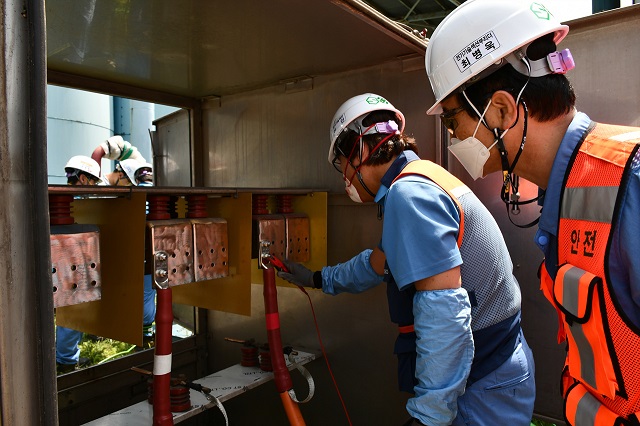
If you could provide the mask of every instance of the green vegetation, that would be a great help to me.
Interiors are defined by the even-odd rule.
[[[81,352],[80,356],[88,359],[89,361],[86,366],[96,365],[106,361],[116,359],[131,353],[135,350],[136,346],[127,343],[121,342],[112,339],[97,337],[99,338],[93,338],[89,337],[85,334],[80,344],[79,345]]]

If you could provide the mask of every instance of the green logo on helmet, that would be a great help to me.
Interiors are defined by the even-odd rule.
[[[531,3],[530,9],[538,19],[550,20],[552,15],[550,11],[543,5],[539,3]]]
[[[369,104],[374,105],[381,103],[382,104],[389,104],[389,103],[385,98],[377,96],[369,96],[371,97],[367,97],[365,101]]]

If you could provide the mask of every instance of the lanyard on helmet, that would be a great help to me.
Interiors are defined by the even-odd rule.
[[[515,122],[510,128],[513,128],[519,120],[519,106],[521,103],[524,111],[524,118],[522,139],[517,152],[512,163],[509,164],[507,151],[502,138],[507,131],[500,133],[498,128],[494,129],[494,134],[497,139],[497,146],[500,153],[503,176],[503,182],[500,194],[501,198],[507,209],[507,215],[511,223],[520,228],[528,228],[537,224],[539,220],[539,216],[530,223],[522,225],[516,223],[511,219],[511,214],[518,215],[520,212],[520,206],[532,203],[538,201],[540,196],[528,200],[520,201],[519,186],[519,176],[513,173],[517,163],[523,151],[526,141],[528,126],[528,109],[525,102],[521,97],[531,77],[531,66],[525,55],[522,59],[528,70],[527,80],[518,94],[516,99],[517,115]]]

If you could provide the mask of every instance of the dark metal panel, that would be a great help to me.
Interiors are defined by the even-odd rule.
[[[364,63],[378,63],[396,56],[424,52],[425,42],[383,16],[374,20],[364,12],[372,9],[357,0],[307,1],[302,8],[296,0],[281,0],[258,2],[250,0],[183,1],[178,4],[168,0],[122,2],[115,0],[80,2],[72,0],[46,1],[47,15],[48,67],[53,71],[195,98],[234,93],[302,76],[322,75],[360,66]]]

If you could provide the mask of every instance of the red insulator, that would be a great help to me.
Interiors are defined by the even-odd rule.
[[[252,207],[252,215],[258,215],[269,214],[268,203],[268,195],[260,194],[254,194],[252,198],[253,202]]]
[[[260,365],[260,369],[264,371],[273,371],[271,356],[269,349],[269,346],[270,345],[266,344],[261,347],[260,356],[259,354]]]
[[[181,385],[171,386],[170,390],[171,412],[181,412],[189,410],[191,408],[190,397],[190,392],[188,387],[180,384]]]
[[[171,216],[170,211],[170,196],[154,195],[149,194],[147,200],[148,198],[148,209],[147,220],[159,220],[170,219]]]
[[[187,205],[187,212],[186,216],[189,218],[207,218],[207,195],[190,195],[186,197]]]
[[[256,366],[259,364],[258,351],[257,347],[252,345],[247,346],[243,346],[241,349],[241,365],[249,367]]]
[[[53,195],[49,194],[49,203],[50,225],[68,225],[74,223],[74,219],[71,213],[71,204],[73,200],[73,196],[69,195]]]
[[[191,408],[190,397],[190,392],[188,387],[184,385],[186,379],[171,378],[169,391],[170,395],[170,408],[171,412],[181,412],[189,410]],[[147,387],[148,395],[147,400],[149,404],[153,405],[153,378],[149,378],[147,381]]]
[[[292,204],[293,200],[293,195],[287,195],[283,194],[277,196],[277,213],[286,214],[293,213],[293,208]]]

